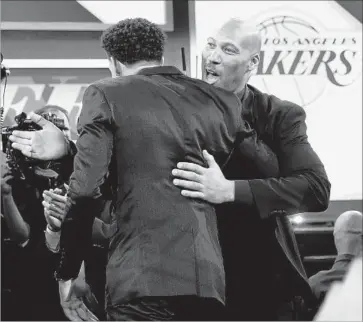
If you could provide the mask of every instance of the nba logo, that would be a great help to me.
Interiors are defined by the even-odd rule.
[[[251,84],[266,92],[291,101],[306,108],[320,97],[324,93],[326,86],[335,86],[342,87],[350,85],[361,75],[361,53],[360,46],[354,36],[327,33],[318,29],[306,20],[288,15],[277,15],[260,20],[258,26],[262,39],[262,47],[260,64],[255,77],[251,78]]]

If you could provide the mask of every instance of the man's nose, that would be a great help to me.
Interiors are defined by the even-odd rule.
[[[212,51],[207,60],[208,63],[216,64],[220,64],[221,62],[221,57],[219,52],[218,49],[216,49]]]

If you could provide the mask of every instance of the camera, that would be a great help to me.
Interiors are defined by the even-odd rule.
[[[4,127],[1,129],[3,150],[7,157],[10,170],[15,180],[22,180],[27,182],[27,183],[36,185],[42,181],[46,188],[54,188],[63,184],[64,182],[60,175],[61,166],[60,162],[54,161],[44,161],[24,156],[20,151],[13,148],[12,143],[9,139],[10,136],[14,130],[23,131],[37,131],[43,128],[27,118],[27,114],[23,112],[15,117],[16,125],[11,127]],[[41,115],[46,119],[54,124],[61,129],[65,129],[64,120],[59,118],[54,114],[49,113]]]

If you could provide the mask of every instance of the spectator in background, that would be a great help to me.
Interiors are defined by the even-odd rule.
[[[362,261],[362,256],[354,259],[349,267],[346,276],[342,282],[334,282],[327,294],[326,298],[320,308],[318,313],[313,320],[318,321],[362,321],[362,284],[363,280]]]
[[[44,234],[47,224],[44,218],[41,200],[42,191],[48,184],[47,178],[39,178],[32,180],[19,180],[13,178],[13,173],[9,167],[7,157],[2,151],[1,164],[1,190],[3,222],[2,227],[2,283],[6,283],[8,297],[6,305],[2,305],[2,319],[15,320],[64,320],[65,318],[59,304],[58,286],[53,277],[54,267],[58,260],[57,256],[49,252],[45,247]],[[57,106],[46,106],[39,111],[43,114],[54,112],[64,123],[62,135],[66,137],[67,133],[68,116],[66,111]],[[59,170],[63,179],[67,180],[73,168],[68,157],[59,161]],[[30,155],[37,160],[37,155],[30,151]],[[34,296],[34,289],[43,297]],[[47,123],[46,127],[56,127],[51,123]]]
[[[334,240],[338,255],[337,256],[334,264],[330,270],[325,271],[321,271],[309,278],[309,283],[320,304],[333,283],[339,281],[339,282],[343,280],[353,259],[358,256],[362,256],[362,221],[363,217],[361,212],[352,210],[342,213],[337,219],[334,228]]]
[[[34,112],[36,114],[42,115],[43,117],[46,115],[50,115],[52,114],[61,119],[64,121],[64,126],[62,130],[65,136],[66,136],[69,140],[71,136],[70,131],[70,121],[69,116],[67,110],[57,105],[47,105],[39,109]]]

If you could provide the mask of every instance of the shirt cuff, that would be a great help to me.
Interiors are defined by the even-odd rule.
[[[253,206],[254,202],[253,196],[249,181],[247,180],[236,180],[235,183],[235,203],[240,203],[249,206]]]
[[[59,250],[59,245],[61,233],[60,231],[56,232],[53,231],[49,229],[48,225],[45,231],[45,236],[46,244],[49,250],[53,252],[53,253],[57,253]]]

